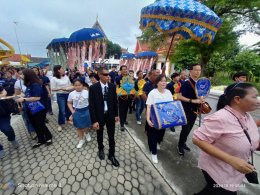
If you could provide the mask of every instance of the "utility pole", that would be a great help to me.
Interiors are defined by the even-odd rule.
[[[20,55],[21,55],[21,51],[19,42],[17,33],[16,28],[16,27],[18,24],[18,22],[17,21],[13,21],[14,25],[14,29],[17,43]]]

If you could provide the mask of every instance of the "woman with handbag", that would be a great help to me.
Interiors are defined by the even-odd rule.
[[[73,124],[77,130],[77,131],[79,138],[79,142],[77,146],[78,149],[83,148],[81,147],[85,144],[85,140],[87,141],[91,141],[91,137],[88,131],[92,124],[91,121],[89,111],[89,91],[84,89],[84,83],[81,79],[77,79],[75,80],[74,81],[74,86],[75,90],[70,93],[68,99],[67,103],[70,110],[72,114],[70,118],[73,120]],[[84,138],[84,133],[86,133],[86,135]]]
[[[26,107],[24,102],[20,108],[22,117],[27,130],[33,140],[35,140],[37,137],[37,135],[28,117],[28,115],[26,109],[25,111]],[[17,96],[24,95],[24,94],[26,90],[26,85],[25,87],[23,79],[24,77],[22,71],[22,69],[21,69],[17,71],[17,79],[14,86],[15,91],[14,95]]]
[[[151,152],[151,159],[153,163],[158,163],[157,154],[157,148],[159,149],[160,147],[159,143],[160,144],[163,140],[163,138],[165,133],[165,129],[159,129],[154,128],[154,125],[151,120],[151,108],[152,104],[163,102],[173,101],[173,97],[171,93],[168,89],[166,89],[167,82],[166,81],[166,76],[162,75],[160,75],[155,79],[156,88],[152,90],[149,94],[146,102],[147,106],[146,121],[147,119],[148,127],[145,129],[147,130],[148,142],[149,148]]]
[[[49,130],[45,123],[46,113],[46,109],[43,105],[42,99],[43,91],[42,87],[42,83],[39,78],[32,69],[25,69],[24,71],[23,69],[24,81],[24,85],[26,86],[25,97],[21,98],[20,98],[16,101],[20,103],[25,103],[29,119],[35,130],[38,138],[38,143],[33,146],[33,148],[36,148],[44,144],[48,145],[52,144],[52,135]]]
[[[199,147],[202,151],[200,155],[198,165],[204,175],[207,185],[198,195],[214,195],[237,194],[236,192],[240,186],[245,176],[249,182],[257,183],[257,176],[252,160],[253,151],[259,148],[259,134],[258,129],[254,120],[248,112],[254,111],[260,106],[260,102],[258,99],[258,92],[254,86],[248,83],[235,83],[227,87],[224,94],[219,99],[218,106],[218,111],[206,117],[202,126],[195,130],[193,137],[193,143]]]

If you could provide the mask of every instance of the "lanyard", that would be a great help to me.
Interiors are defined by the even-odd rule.
[[[251,160],[253,166],[253,156],[252,143],[251,139],[247,131],[248,129],[246,126],[245,128],[243,124],[242,126],[242,124],[238,117],[233,113],[227,109],[225,107],[225,111],[226,110],[232,114],[232,115],[236,117],[240,125],[243,130],[243,131],[245,134],[251,146],[250,152],[251,154]]]

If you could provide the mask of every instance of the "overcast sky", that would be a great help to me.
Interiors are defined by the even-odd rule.
[[[46,46],[53,38],[68,37],[72,32],[85,27],[92,27],[96,20],[97,15],[100,23],[109,39],[125,48],[129,48],[129,52],[133,52],[136,42],[136,36],[140,36],[139,24],[141,8],[155,1],[153,0],[46,0],[42,1],[38,0],[7,0],[5,1],[1,0],[0,25],[0,37],[11,44],[15,49],[17,54],[19,52],[17,42],[16,42],[14,21],[18,22],[16,29],[20,44],[21,52],[25,54],[31,54],[36,57],[46,57]],[[251,35],[248,35],[241,38],[241,43],[250,45],[256,42],[256,38]]]

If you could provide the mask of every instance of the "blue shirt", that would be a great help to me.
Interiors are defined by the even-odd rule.
[[[181,86],[180,92],[182,95],[183,96],[190,99],[197,99],[197,97],[195,91],[195,90],[191,84],[192,83],[194,86],[195,88],[195,82],[192,78],[188,78],[190,79],[185,80]],[[198,107],[198,104],[196,104],[188,102],[183,102],[182,100],[182,104],[185,111],[185,113],[190,112],[197,111]],[[190,82],[191,80],[191,83]]]
[[[122,79],[123,78],[121,74],[120,76],[116,77],[115,81],[116,85],[118,85],[120,88],[120,82]],[[111,82],[112,82],[112,81],[111,80]]]
[[[49,86],[50,85],[50,81],[48,77],[47,76],[43,76],[39,78],[42,80],[43,86],[42,88],[43,92],[43,96],[44,98],[48,97],[48,92],[46,86]]]
[[[155,87],[155,86],[149,79],[145,84],[143,88],[143,91],[146,95],[147,97],[148,95]]]
[[[26,88],[25,95],[25,97],[41,97],[42,100],[43,94],[43,89],[41,85],[37,83],[34,83],[32,84]]]
[[[9,80],[7,78],[5,81],[5,86],[4,87],[7,93],[7,96],[11,96],[14,95],[14,87],[16,80],[17,79],[13,79],[13,78]]]
[[[166,88],[169,90],[170,90],[170,91],[173,95],[175,93],[174,90],[174,83],[172,80],[171,82],[167,84]]]
[[[0,78],[0,86],[4,88],[6,83],[5,79],[4,78]]]
[[[114,83],[116,79],[117,74],[116,70],[115,72],[111,71],[109,74],[109,75],[111,78],[111,83]]]

